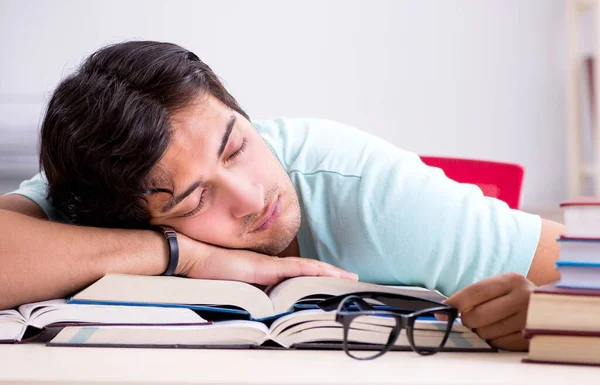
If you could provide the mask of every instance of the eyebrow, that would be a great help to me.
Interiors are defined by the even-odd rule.
[[[234,125],[236,121],[236,116],[232,115],[229,120],[226,126],[225,132],[222,139],[221,145],[218,151],[218,157],[219,159],[222,155],[228,142],[231,133]]]
[[[201,179],[190,186],[182,193],[178,195],[172,197],[162,209],[163,214],[164,213],[170,210],[177,205],[186,198],[202,184],[202,183]]]
[[[198,188],[203,182],[202,180],[198,180],[188,187],[185,191],[180,194],[172,196],[172,197],[162,209],[163,213],[167,212],[180,203]],[[222,156],[236,121],[236,116],[232,114],[227,123],[224,134],[221,141],[221,144],[218,151],[218,159]]]

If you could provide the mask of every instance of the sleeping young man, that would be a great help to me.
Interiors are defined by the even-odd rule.
[[[451,181],[438,169],[424,165],[418,156],[359,130],[332,121],[317,119],[250,120],[209,67],[192,53],[174,44],[146,41],[115,44],[92,54],[76,72],[61,82],[53,94],[41,128],[40,160],[42,173],[22,183],[18,190],[0,198],[0,310],[23,303],[68,295],[108,273],[160,275],[168,269],[170,251],[164,235],[152,226],[168,226],[175,230],[180,255],[173,274],[194,278],[230,279],[269,285],[287,277],[302,275],[334,276],[392,285],[417,285],[442,291],[462,313],[463,322],[500,349],[522,350],[528,347],[520,332],[524,325],[530,291],[536,286],[556,280],[557,239],[563,226],[511,208],[499,200],[485,197],[477,187]]]

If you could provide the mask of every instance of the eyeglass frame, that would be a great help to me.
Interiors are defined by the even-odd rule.
[[[400,294],[370,291],[349,293],[329,298],[318,303],[319,308],[326,311],[336,310],[335,321],[343,325],[344,334],[343,343],[343,349],[348,356],[358,360],[368,360],[377,358],[388,352],[394,345],[403,328],[406,329],[409,345],[414,352],[424,356],[435,354],[443,349],[449,337],[454,322],[458,316],[458,309],[446,304],[430,300]],[[357,357],[352,354],[349,347],[348,334],[352,321],[358,316],[390,316],[396,319],[394,327],[384,347],[377,354],[367,357]],[[445,313],[448,318],[445,334],[439,346],[435,348],[419,349],[414,343],[414,325],[418,317],[428,313]],[[399,308],[395,306],[397,299],[407,304],[416,304],[429,305],[416,310]],[[377,310],[364,299],[374,299],[389,307],[389,310]],[[345,310],[346,304],[352,300],[359,310]]]

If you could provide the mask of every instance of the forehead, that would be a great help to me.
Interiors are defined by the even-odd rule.
[[[231,115],[231,110],[212,95],[204,93],[200,95],[187,106],[176,111],[171,117],[171,137],[167,149],[160,160],[151,171],[149,181],[154,187],[170,188],[177,187],[177,181],[185,180],[192,171],[197,175],[197,169],[191,171],[191,165],[209,164],[210,160],[215,157],[222,137],[222,131]]]
[[[172,140],[176,140],[181,137],[192,136],[202,139],[216,134],[220,123],[228,119],[230,115],[230,109],[209,93],[201,93],[186,106],[174,112],[171,116],[171,128]]]

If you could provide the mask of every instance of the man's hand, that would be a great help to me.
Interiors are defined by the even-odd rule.
[[[279,282],[286,278],[301,276],[323,276],[357,280],[357,274],[350,273],[326,263],[306,258],[292,257],[279,258],[245,250],[227,249],[197,242],[185,236],[178,234],[180,249],[180,262],[176,274],[192,278],[235,280],[262,285],[271,285]]]
[[[523,336],[521,332],[525,325],[530,295],[535,286],[522,275],[515,273],[506,273],[477,282],[467,287],[448,298],[445,302],[455,307],[460,311],[463,324],[473,329],[482,338],[487,340],[494,346],[501,349],[517,351],[523,351],[528,349],[529,343]]]

